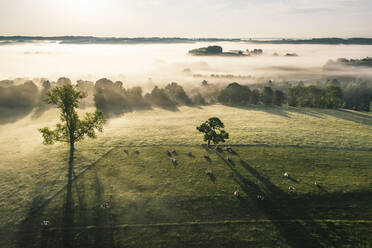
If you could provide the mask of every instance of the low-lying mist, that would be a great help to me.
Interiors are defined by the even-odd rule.
[[[5,45],[0,46],[0,80],[0,118],[0,124],[14,122],[30,114],[35,120],[50,108],[43,100],[48,90],[52,87],[68,84],[75,84],[81,90],[87,93],[87,97],[81,104],[81,108],[95,107],[103,110],[108,117],[116,116],[129,112],[159,107],[176,112],[179,106],[196,106],[215,103],[221,90],[233,82],[248,86],[252,89],[262,90],[269,81],[274,90],[281,90],[285,95],[290,86],[299,84],[316,85],[323,84],[331,79],[338,79],[342,84],[342,88],[346,89],[349,83],[367,83],[369,89],[372,79],[372,68],[367,66],[353,66],[348,59],[361,59],[372,55],[372,46],[364,45],[291,45],[257,44],[241,42],[215,42],[226,52],[230,51],[262,49],[263,54],[242,57],[236,56],[192,56],[187,52],[193,49],[212,45],[206,42],[177,44],[85,45],[49,43],[37,43]],[[364,87],[356,86],[359,91]],[[338,60],[343,57],[347,60]]]
[[[82,80],[96,81],[101,78],[109,78],[114,81],[120,80],[129,86],[142,86],[149,85],[150,90],[154,85],[165,85],[173,81],[179,82],[183,84],[194,83],[196,77],[208,77],[210,81],[224,81],[224,76],[237,77],[240,83],[255,83],[259,80],[311,80],[339,74],[350,76],[372,78],[371,71],[360,68],[358,70],[343,68],[337,71],[330,71],[322,69],[329,59],[335,60],[339,58],[360,59],[372,55],[372,46],[364,45],[291,45],[257,44],[238,42],[195,43],[167,44],[97,45],[85,45],[49,43],[44,43],[0,45],[0,79],[29,78],[27,79],[44,78],[54,81],[63,76],[67,76],[73,81]],[[236,50],[245,50],[263,49],[263,55],[242,57],[190,56],[187,51],[209,45],[220,45],[225,51]],[[296,54],[299,56],[284,56],[287,54]]]

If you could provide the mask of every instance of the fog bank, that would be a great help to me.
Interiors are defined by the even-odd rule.
[[[322,68],[330,59],[346,58],[360,59],[372,55],[372,46],[364,45],[297,45],[275,44],[252,44],[241,42],[205,42],[178,44],[142,44],[122,45],[93,44],[85,45],[49,43],[41,43],[6,45],[0,46],[0,79],[14,79],[18,77],[31,79],[38,78],[47,78],[54,81],[63,76],[69,77],[73,82],[80,79],[94,81],[103,78],[109,78],[114,81],[121,80],[126,86],[144,85],[148,84],[150,88],[155,85],[165,85],[173,81],[185,84],[195,82],[195,78],[207,78],[214,81],[231,81],[222,78],[236,78],[239,83],[254,83],[271,79],[290,80],[314,80],[331,76],[340,75],[372,78],[371,70],[363,68],[356,69],[344,69],[328,71]],[[209,45],[218,45],[223,47],[225,51],[233,50],[262,49],[264,53],[260,56],[236,57],[190,56],[187,51]],[[294,53],[299,56],[293,57],[284,56],[288,53]]]

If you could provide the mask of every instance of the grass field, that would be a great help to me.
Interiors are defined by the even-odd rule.
[[[78,247],[187,247],[191,246],[224,247],[372,247],[372,201],[370,197],[372,189],[372,114],[349,111],[278,108],[253,108],[243,109],[220,106],[211,106],[203,108],[181,108],[179,112],[156,110],[128,114],[120,118],[110,120],[101,136],[97,140],[84,142],[78,145],[75,162],[75,178],[67,188],[67,146],[46,147],[40,144],[41,139],[36,129],[53,123],[56,113],[51,111],[39,120],[24,119],[19,122],[0,127],[1,143],[0,186],[1,214],[0,247],[61,247],[71,245]],[[195,131],[195,126],[211,116],[219,116],[229,132],[236,155],[207,150],[200,145],[202,137]],[[164,151],[176,149],[178,165],[174,166]],[[39,223],[43,220],[49,220],[53,225],[45,231]],[[73,202],[73,212],[65,210],[66,201]],[[237,189],[242,196],[238,199],[232,194]],[[214,172],[212,176],[205,175],[208,168]],[[257,194],[266,197],[263,201],[257,200]],[[283,172],[289,172],[290,179],[283,177]],[[289,192],[289,186],[295,187],[295,192]],[[28,135],[19,136],[20,129]],[[187,156],[185,152],[192,152],[194,157]],[[204,155],[208,155],[212,161],[205,160]],[[232,157],[232,162],[227,162],[227,156]],[[315,180],[319,182],[320,188],[314,185]],[[130,150],[129,155],[124,154],[125,149]],[[134,149],[139,149],[139,154],[133,153]]]

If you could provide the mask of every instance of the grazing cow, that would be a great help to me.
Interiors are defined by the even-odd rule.
[[[211,170],[207,170],[204,172],[208,175],[212,175],[213,173]]]
[[[295,193],[295,188],[293,186],[289,186],[289,191],[293,193],[294,191]]]
[[[227,152],[232,153],[233,153],[233,148],[232,150],[231,146],[228,146],[226,149]]]
[[[284,177],[288,178],[289,176],[288,172],[285,172],[284,175]]]
[[[172,154],[177,155],[177,153],[175,149],[174,151],[173,149]]]
[[[171,156],[171,153],[167,150],[166,149],[166,154],[169,156]]]
[[[238,198],[240,197],[239,191],[237,190],[235,191],[234,192],[234,196]]]
[[[110,207],[108,203],[106,202],[105,202],[99,206],[104,209],[108,209]]]
[[[140,153],[138,149],[136,149],[135,152],[137,154],[139,154]]]
[[[187,156],[192,157],[193,156],[191,152],[187,152],[187,154],[186,152]]]
[[[46,220],[44,220],[41,222],[41,226],[45,227],[46,228],[50,226],[50,221]]]
[[[171,161],[173,165],[176,165],[177,164],[177,160],[174,158],[170,158]]]
[[[257,199],[261,201],[265,200],[264,199],[264,196],[260,195],[257,195]]]
[[[128,156],[129,151],[128,150],[124,150],[124,154],[125,152]]]

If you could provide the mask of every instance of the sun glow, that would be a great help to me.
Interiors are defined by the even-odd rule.
[[[63,1],[63,7],[69,11],[70,11],[69,15],[73,15],[74,16],[78,19],[82,21],[89,21],[100,13],[104,7],[104,1],[96,0],[66,0],[68,1]]]

